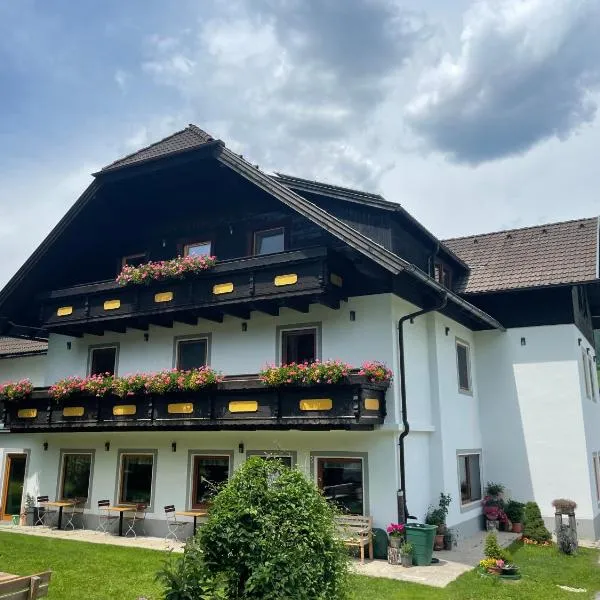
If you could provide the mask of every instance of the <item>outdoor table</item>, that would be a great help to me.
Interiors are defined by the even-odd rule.
[[[43,506],[56,507],[58,508],[58,514],[57,529],[61,530],[63,512],[63,508],[72,506],[75,504],[73,501],[69,501],[65,500],[66,501],[53,501],[43,502],[39,503]]]
[[[9,573],[1,572],[0,573],[0,583],[14,579],[19,577],[18,575],[14,575]]]
[[[119,518],[119,536],[123,536],[123,521],[125,512],[133,512],[137,509],[135,505],[130,505],[126,506],[110,506],[105,509],[113,511],[120,513]]]
[[[193,517],[193,533],[195,536],[197,525],[197,518],[207,516],[208,512],[205,510],[192,510],[188,511],[179,511],[174,514],[180,516]]]

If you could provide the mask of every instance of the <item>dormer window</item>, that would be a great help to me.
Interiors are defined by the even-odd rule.
[[[136,267],[141,265],[147,262],[147,257],[146,253],[135,254],[129,255],[122,257],[121,263],[121,267],[128,266]]]
[[[259,231],[254,233],[253,255],[262,255],[281,252],[285,251],[285,229],[282,227]]]
[[[434,266],[434,279],[439,283],[449,289],[451,288],[452,278],[451,270],[447,266],[440,262],[436,262]]]
[[[189,243],[184,245],[184,256],[211,256],[212,250],[212,241],[202,241],[198,242]]]

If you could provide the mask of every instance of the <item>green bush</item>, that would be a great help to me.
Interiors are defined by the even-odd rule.
[[[497,537],[495,532],[490,532],[486,537],[484,551],[486,558],[492,558],[498,560],[502,560],[507,563],[511,563],[513,559],[509,551],[506,550],[501,547],[498,542]]]
[[[253,457],[237,470],[231,479],[215,498],[208,521],[201,529],[198,535],[203,552],[203,561],[212,577],[211,584],[223,577],[227,585],[227,599],[232,600],[339,600],[346,598],[347,554],[343,546],[336,538],[335,511],[306,477],[298,471],[287,468],[277,461],[266,461],[258,457]]]
[[[506,503],[504,510],[509,520],[513,523],[523,523],[523,515],[525,504],[514,500],[511,500]]]
[[[551,540],[551,534],[545,526],[539,507],[536,502],[529,502],[525,505],[524,514],[524,523],[523,536],[538,543],[543,543]]]

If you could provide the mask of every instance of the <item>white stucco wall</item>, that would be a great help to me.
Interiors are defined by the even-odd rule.
[[[46,355],[37,355],[33,356],[28,356],[17,358],[0,358],[0,384],[6,382],[29,378],[35,386],[43,386],[45,381],[46,361]]]

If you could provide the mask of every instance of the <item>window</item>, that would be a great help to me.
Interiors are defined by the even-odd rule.
[[[600,455],[594,453],[593,458],[593,463],[595,479],[597,499],[600,503]]]
[[[176,368],[182,370],[188,370],[201,367],[207,365],[208,359],[208,337],[176,340]]]
[[[594,362],[591,356],[588,355],[587,359],[588,361],[588,371],[589,379],[590,395],[593,400],[596,401],[596,388],[595,383],[596,371]]]
[[[136,267],[147,262],[147,257],[146,253],[142,253],[136,254],[129,255],[122,257],[121,264],[122,267],[127,266],[131,266]]]
[[[317,327],[308,327],[306,328],[283,330],[281,334],[281,360],[282,364],[309,362],[313,362],[318,359],[317,346]]]
[[[191,243],[184,245],[184,256],[211,256],[212,245],[211,241],[206,241],[204,242],[197,242]]]
[[[116,371],[117,346],[109,346],[107,347],[102,347],[90,348],[89,375],[109,374],[114,375]]]
[[[261,255],[275,253],[284,251],[285,247],[285,231],[283,227],[273,229],[254,232],[254,242],[253,255]]]
[[[471,378],[470,355],[470,349],[468,344],[459,340],[456,340],[457,371],[458,377],[459,391],[465,393],[471,393]]]
[[[154,454],[124,454],[121,455],[121,470],[120,485],[118,501],[121,503],[141,503],[151,505],[154,458]]]
[[[482,496],[481,484],[480,461],[480,454],[475,453],[471,454],[458,454],[459,479],[461,498],[461,504],[465,505],[480,500]]]
[[[583,371],[585,383],[585,390],[587,398],[592,398],[594,388],[593,387],[593,383],[591,377],[590,368],[590,364],[588,360],[588,357],[583,347],[581,350],[582,353]]]
[[[325,498],[336,504],[340,509],[349,514],[362,515],[364,510],[363,475],[363,460],[359,458],[335,458],[317,458],[317,480],[319,489],[323,492]]]
[[[67,500],[80,498],[88,500],[91,479],[92,459],[92,453],[64,453],[62,461],[60,489],[59,498]]]
[[[443,285],[447,288],[451,288],[451,284],[452,280],[451,271],[447,266],[437,261],[434,266],[434,279]]]
[[[230,456],[218,456],[194,455],[193,461],[192,500],[191,505],[193,509],[198,509],[207,507],[214,495],[218,492],[219,486],[228,480],[230,471]]]

